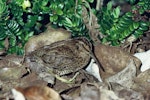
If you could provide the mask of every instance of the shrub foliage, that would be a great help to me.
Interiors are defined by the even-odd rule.
[[[82,17],[82,7],[85,6],[84,3],[85,1],[90,4],[91,4],[95,1],[93,0],[0,0],[0,48],[1,50],[5,49],[9,55],[9,53],[15,53],[21,55],[24,53],[24,49],[23,49],[25,44],[32,35],[37,34],[44,31],[44,28],[47,23],[51,23],[54,27],[61,27],[67,29],[72,32],[72,37],[75,37],[84,36],[89,38],[88,31]],[[127,38],[132,35],[136,37],[137,38],[143,34],[148,28],[150,24],[148,22],[141,20],[135,20],[134,18],[137,13],[141,16],[145,14],[145,12],[150,10],[150,1],[148,0],[127,0],[125,1],[129,2],[132,7],[132,11],[128,12],[125,13],[121,15],[120,12],[121,12],[120,7],[115,7],[117,8],[112,7],[112,3],[110,2],[108,3],[106,7],[102,7],[99,11],[97,11],[96,15],[99,20],[98,19],[98,23],[100,26],[100,32],[105,36],[99,40],[103,43],[108,43],[111,45],[118,45]],[[9,46],[6,46],[6,41],[8,41],[7,44]],[[96,10],[93,6],[92,9]],[[133,12],[138,12],[136,13]]]

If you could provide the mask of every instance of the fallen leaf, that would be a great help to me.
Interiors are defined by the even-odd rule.
[[[98,65],[95,63],[94,59],[91,59],[91,61],[89,65],[87,66],[86,71],[90,74],[96,77],[99,81],[99,82],[103,82],[102,81],[100,74]]]
[[[106,78],[115,74],[119,72],[125,68],[130,60],[134,60],[137,71],[137,75],[140,72],[139,69],[141,63],[139,59],[124,51],[121,48],[117,47],[113,47],[100,44],[98,44],[94,46],[94,51],[95,55],[102,66],[104,68],[105,72],[104,73],[101,69],[100,71],[102,79],[105,78]]]
[[[133,89],[144,94],[145,95],[149,98],[150,98],[150,93],[149,95],[150,91],[150,69],[148,70],[147,70],[141,73],[135,78],[134,79],[135,83],[132,87]]]
[[[20,87],[19,87],[12,89],[12,92],[14,96],[14,100],[61,100],[61,98],[59,94],[54,90],[53,89],[46,86],[41,86],[37,85],[39,86],[32,86],[24,88]]]
[[[142,65],[140,69],[143,73],[145,71],[149,69],[150,69],[150,62],[149,64],[150,60],[150,50],[147,50],[149,51],[139,53],[135,53],[134,56],[138,58],[138,60],[139,58],[142,63]]]
[[[133,80],[136,76],[136,67],[133,60],[131,60],[127,67],[126,67],[121,71],[114,75],[108,78],[106,78],[106,81],[109,82],[117,83],[127,88],[131,88],[134,82],[133,81]]]

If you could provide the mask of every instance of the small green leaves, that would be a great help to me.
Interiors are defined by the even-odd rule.
[[[9,13],[8,7],[7,6],[5,2],[0,2],[0,21],[6,20]]]
[[[133,20],[134,14],[132,12],[128,12],[124,14],[121,17],[120,14],[120,7],[112,8],[112,2],[109,2],[107,5],[107,7],[103,7],[101,13],[100,13],[97,15],[99,20],[100,21],[98,21],[101,26],[100,25],[100,30],[105,36],[105,38],[101,39],[102,43],[106,43],[106,44],[110,43],[109,44],[114,46],[118,45],[128,37],[132,35],[136,37],[137,38],[143,34],[144,32],[144,31],[148,30],[148,26],[149,26],[147,22],[139,21],[138,22]],[[129,0],[133,3],[135,3],[135,0]],[[142,2],[141,0],[140,2]]]
[[[10,47],[15,46],[17,42],[16,37],[16,36],[12,34],[13,35],[10,35],[9,39]]]
[[[5,13],[6,8],[6,4],[2,2],[0,2],[0,16],[4,11]]]
[[[50,22],[50,23],[56,27],[61,27],[65,28],[69,30],[73,33],[72,37],[83,36],[87,36],[87,30],[85,25],[82,19],[82,10],[83,2],[82,0],[78,0],[78,2],[75,0],[70,0],[72,1],[66,0],[10,0],[8,3],[7,0],[2,0],[5,2],[0,1],[0,40],[1,42],[0,47],[5,48],[4,44],[3,43],[6,38],[10,41],[9,42],[8,53],[13,53],[22,54],[23,52],[23,47],[30,37],[34,34],[39,34],[39,33],[44,31],[45,28],[44,28],[46,24]],[[95,1],[93,0],[87,0],[87,2],[92,3]]]
[[[0,50],[4,48],[5,48],[5,44],[3,40],[2,42],[0,39]]]
[[[139,10],[137,11],[141,14],[143,14],[145,11],[150,10],[150,0],[139,0],[139,2],[131,8],[134,8],[131,10]]]
[[[4,44],[4,40],[7,38],[9,41],[8,53],[13,53],[22,54],[23,52],[23,47],[30,37],[34,34],[39,34],[39,33],[44,31],[44,28],[46,24],[50,22],[53,26],[66,28],[72,32],[72,37],[76,37],[83,36],[89,37],[87,33],[88,33],[88,30],[85,23],[84,22],[82,17],[83,11],[83,5],[88,8],[88,4],[92,3],[95,1],[93,0],[83,0],[87,2],[87,4],[81,0],[9,0],[9,2],[6,0],[0,0],[0,48],[5,48]],[[141,21],[134,21],[134,13],[130,12],[128,12],[124,14],[121,13],[121,7],[114,7],[112,2],[108,2],[107,6],[102,7],[97,16],[98,18],[98,22],[100,26],[100,31],[104,34],[104,38],[100,39],[103,43],[107,43],[113,45],[118,45],[128,37],[132,35],[136,37],[137,37],[141,36],[144,32],[148,30],[150,24],[146,22],[139,20]],[[146,11],[148,11],[150,7],[150,1],[148,0],[125,0],[136,6],[132,6],[132,10],[137,11],[139,8],[139,13],[142,14]],[[95,15],[97,11],[92,7],[93,11],[95,10]]]
[[[35,15],[31,16],[33,15],[29,15],[28,14],[27,19],[26,27],[33,27],[36,23],[37,19],[38,21],[38,16],[37,15],[33,16]]]
[[[127,12],[125,15],[125,16],[130,17],[134,16],[133,15],[131,12]]]
[[[4,32],[0,32],[0,41],[6,38],[7,36]],[[1,29],[1,31],[2,31],[2,30]]]
[[[49,18],[51,23],[57,27],[63,27],[71,31],[72,33],[72,37],[82,36],[86,36],[88,35],[84,32],[88,32],[87,31],[86,27],[82,19],[82,5],[84,5],[83,1],[81,0],[75,1],[77,0],[69,0],[71,1],[67,0],[61,1],[62,0],[58,1],[52,0],[50,1],[50,5],[49,7],[51,11],[49,12],[50,18]],[[93,2],[93,0],[89,0],[89,1],[87,0],[87,2]],[[76,4],[77,1],[77,6]]]
[[[14,47],[9,48],[7,52],[9,54],[17,53],[15,54],[19,55],[23,55],[24,51],[22,47],[16,46],[12,46]]]
[[[7,22],[7,31],[8,29],[7,35],[13,35],[11,34],[19,35],[21,33],[19,32],[20,30],[19,24],[15,21],[13,20],[11,20]]]
[[[127,1],[131,4],[133,4],[137,1],[135,0],[125,0]]]
[[[57,15],[53,15],[51,16],[50,17],[50,21],[53,22],[57,21],[58,17]]]

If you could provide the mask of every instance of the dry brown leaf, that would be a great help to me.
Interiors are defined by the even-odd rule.
[[[132,88],[137,91],[142,93],[148,97],[149,99],[150,97],[150,93],[149,95],[150,91],[150,69],[148,70],[147,70],[141,73],[134,79],[135,83],[133,87]]]
[[[98,44],[94,46],[94,51],[95,55],[101,64],[105,71],[104,73],[101,69],[100,71],[101,75],[102,78],[106,78],[115,74],[119,72],[127,66],[129,61],[132,59],[133,59],[136,65],[137,70],[137,74],[139,72],[139,68],[141,64],[140,60],[126,52],[121,49],[122,48],[117,47],[113,47],[100,44]]]
[[[68,95],[73,97],[77,96],[80,92],[79,93],[80,89],[78,89],[79,86],[84,83],[91,82],[98,82],[98,80],[94,77],[86,72],[82,70],[81,72],[80,70],[80,74],[78,74],[74,81],[72,82],[74,83],[68,84],[67,84],[58,80],[56,80],[55,85],[53,87],[55,90],[62,94],[68,94]],[[73,77],[75,75],[73,74],[69,74],[71,75],[67,75],[67,77],[68,79]]]
[[[34,73],[30,73],[30,74],[20,79],[21,82],[19,83],[20,85],[18,86],[25,87],[36,85],[47,85],[47,82],[43,81],[42,79],[37,76],[38,75]],[[14,87],[16,87],[15,85]]]
[[[136,76],[136,67],[133,61],[134,60],[131,60],[127,67],[126,67],[121,71],[114,75],[106,79],[107,82],[110,82],[117,83],[127,88],[131,88],[134,83],[133,80]]]
[[[119,97],[124,99],[125,100],[134,100],[132,99],[137,100],[145,100],[143,94],[141,92],[135,91],[131,89],[129,89],[125,87],[120,85],[121,84],[115,83],[110,83],[112,91],[114,91],[118,96]]]
[[[3,81],[8,80],[12,80],[19,79],[22,75],[22,73],[26,71],[25,70],[22,66],[21,68],[21,63],[22,57],[14,55],[9,55],[3,58],[2,59],[1,61],[0,59],[0,79]]]
[[[87,83],[85,84],[81,84],[81,89],[80,96],[78,97],[73,98],[73,100],[125,100],[123,99],[118,97],[116,93],[112,91],[107,89],[108,88],[103,87],[101,83],[101,85],[99,84],[94,83],[96,84],[94,84],[90,83],[92,84]],[[66,98],[65,100],[67,100]]]
[[[22,57],[15,55],[7,55],[6,57],[0,58],[3,60],[0,60],[0,96],[4,96],[5,97],[13,87],[22,86],[29,86],[33,84],[42,84],[46,85],[47,83],[39,79],[36,74],[32,73],[32,74],[25,76],[27,77],[20,78],[26,73],[27,73],[26,69],[22,66],[21,65]]]

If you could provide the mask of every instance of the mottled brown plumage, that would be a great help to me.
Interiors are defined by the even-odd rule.
[[[37,73],[52,71],[53,73],[61,76],[62,75],[68,74],[74,72],[75,72],[83,68],[90,62],[91,56],[90,52],[92,51],[92,47],[89,41],[85,38],[76,38],[74,39],[70,39],[57,42],[50,45],[46,46],[43,47],[38,49],[39,50],[34,51],[25,57],[25,63],[29,64],[31,71],[35,71]]]

